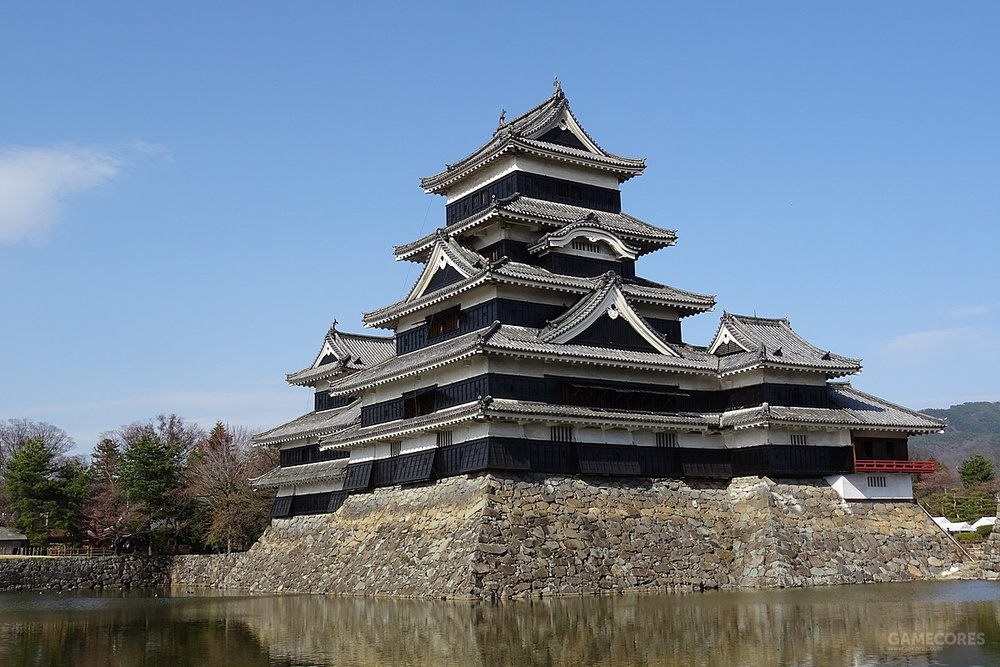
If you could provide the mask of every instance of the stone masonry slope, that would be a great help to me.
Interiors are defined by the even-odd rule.
[[[365,596],[495,599],[734,587],[781,587],[930,579],[950,575],[969,558],[917,506],[909,503],[847,503],[821,479],[775,481],[758,477],[718,480],[578,477],[536,474],[491,473],[451,478],[424,485],[379,489],[370,494],[352,495],[337,513],[276,520],[248,553],[228,556],[184,556],[176,560],[172,574],[174,584],[212,586],[265,592],[280,591]]]

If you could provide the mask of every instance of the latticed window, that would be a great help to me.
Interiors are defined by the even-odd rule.
[[[390,455],[394,457],[399,456],[401,452],[401,441],[394,441],[390,443]]]
[[[428,321],[428,338],[435,338],[451,332],[458,331],[460,327],[460,310],[456,307],[435,314],[430,317]]]
[[[678,447],[678,438],[676,433],[670,432],[658,432],[656,435],[656,446],[661,447]]]
[[[452,446],[453,442],[453,431],[441,431],[437,432],[436,437],[436,442],[438,447]]]
[[[573,438],[573,428],[570,426],[552,426],[550,429],[550,441],[571,442]]]
[[[576,250],[594,253],[601,253],[601,249],[600,244],[577,239],[571,242],[571,247]]]
[[[791,445],[808,445],[808,440],[807,435],[801,434],[791,434]]]
[[[885,488],[887,485],[887,480],[886,476],[869,476],[867,479],[868,487],[873,488]]]

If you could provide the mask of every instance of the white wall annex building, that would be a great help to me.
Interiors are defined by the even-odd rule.
[[[489,470],[596,476],[824,478],[846,500],[911,500],[911,473],[932,471],[934,463],[908,460],[907,436],[941,431],[943,422],[859,391],[841,378],[860,372],[860,361],[819,348],[799,337],[786,320],[723,313],[715,337],[704,346],[683,341],[683,319],[714,310],[713,297],[662,284],[636,273],[642,256],[674,246],[676,233],[622,213],[620,185],[644,171],[645,162],[606,152],[582,129],[557,81],[552,97],[512,121],[502,120],[486,144],[421,183],[425,192],[447,197],[445,224],[432,233],[394,248],[396,259],[422,264],[423,271],[405,299],[363,314],[365,325],[390,332],[385,337],[348,334],[331,327],[310,366],[288,375],[288,383],[315,390],[315,410],[255,437],[257,444],[280,448],[280,466],[254,481],[257,486],[277,488],[272,518],[337,511],[348,495]]]

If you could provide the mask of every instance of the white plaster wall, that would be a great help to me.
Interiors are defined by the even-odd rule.
[[[628,445],[634,445],[633,434],[625,429],[608,428],[604,429],[600,428],[574,428],[574,442],[601,444]]]
[[[317,493],[323,493],[335,491],[339,491],[343,489],[343,479],[331,481],[300,484],[280,489],[277,495],[280,497],[291,495],[303,495]]]
[[[617,190],[619,186],[617,177],[612,174],[570,165],[556,164],[526,155],[508,155],[466,177],[466,181],[453,185],[447,196],[447,203],[451,203],[495,180],[515,170],[525,171]]]
[[[774,444],[791,445],[791,435],[804,435],[808,438],[806,446],[846,446],[851,444],[850,430],[835,431],[817,430],[806,430],[798,429],[790,430],[775,428],[770,429],[768,444]]]
[[[679,320],[680,316],[679,312],[676,308],[667,306],[656,306],[649,304],[639,304],[633,307],[638,314],[644,317],[649,317],[668,320]]]
[[[504,285],[497,285],[497,295],[501,298],[544,304],[557,305],[568,308],[581,299],[585,295],[568,292],[558,291],[541,290],[515,285]]]
[[[524,437],[524,430],[522,425],[516,423],[506,422],[491,422],[486,424],[487,430],[486,435],[497,437],[510,438],[519,438]]]
[[[892,473],[853,473],[855,474],[827,476],[827,481],[842,497],[848,500],[912,500],[913,495],[911,478],[909,474]],[[877,487],[869,486],[869,480],[873,477],[884,477],[886,481],[886,487]]]
[[[528,225],[513,223],[501,223],[497,217],[495,221],[475,228],[470,244],[474,249],[478,250],[484,247],[505,239],[531,243],[538,240],[538,233],[534,231]]]
[[[751,429],[744,429],[737,431],[726,431],[723,437],[726,447],[734,449],[767,444],[770,436],[768,428],[753,428]]]
[[[375,454],[376,450],[374,445],[366,446],[355,448],[350,451],[349,464],[350,464],[372,460],[376,458]]]
[[[545,440],[549,440],[550,436],[550,429],[548,425],[537,423],[528,423],[523,426],[523,437],[531,439]]]

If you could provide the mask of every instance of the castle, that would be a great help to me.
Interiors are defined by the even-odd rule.
[[[510,122],[503,117],[486,144],[421,183],[425,192],[447,197],[445,224],[429,235],[393,248],[397,260],[420,263],[422,272],[405,299],[364,314],[365,325],[391,332],[387,337],[352,334],[330,327],[311,365],[287,376],[288,383],[315,391],[314,411],[254,437],[257,444],[280,448],[280,465],[253,483],[277,489],[272,518],[337,512],[349,497],[383,487],[436,483],[445,478],[489,471],[579,476],[594,480],[626,477],[729,479],[740,477],[823,479],[845,500],[891,501],[912,499],[911,474],[932,471],[934,463],[908,460],[907,436],[940,431],[943,422],[860,391],[842,378],[859,373],[861,362],[814,346],[796,334],[787,320],[724,314],[708,346],[689,344],[682,337],[683,319],[715,309],[714,297],[661,284],[637,274],[637,262],[645,255],[674,246],[677,234],[622,213],[620,185],[643,172],[646,162],[606,152],[583,130],[558,82],[552,96]]]

